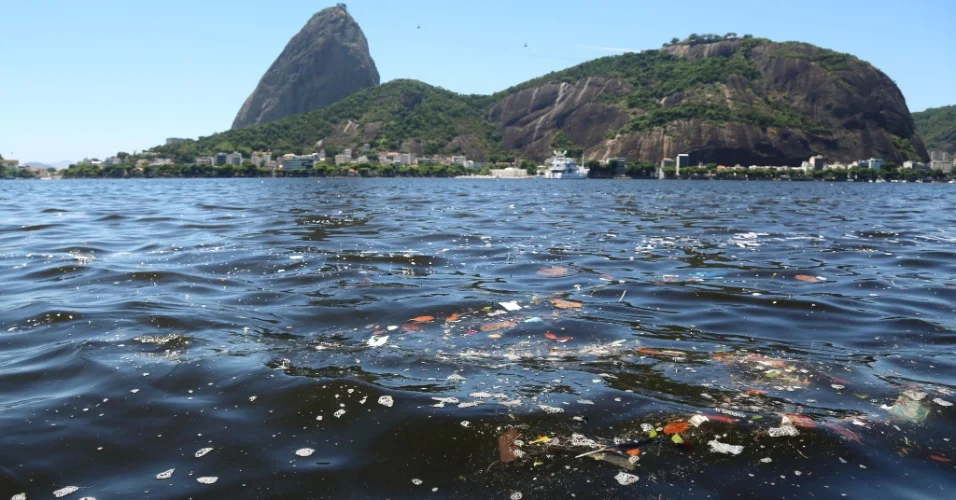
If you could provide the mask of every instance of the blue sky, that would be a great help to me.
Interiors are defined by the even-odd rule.
[[[165,136],[194,137],[228,129],[237,111],[276,56],[313,13],[333,4],[300,0],[165,0],[159,3],[122,0],[0,1],[0,18],[5,22],[0,37],[0,154],[26,161],[56,162],[144,149],[163,142]],[[470,1],[406,0],[354,0],[347,5],[363,29],[382,79],[414,78],[461,93],[489,93],[583,61],[628,50],[658,48],[665,41],[693,33],[748,33],[777,40],[799,40],[850,53],[874,64],[898,82],[912,111],[956,103],[956,2],[949,0],[806,0],[654,1],[632,0],[496,0]]]

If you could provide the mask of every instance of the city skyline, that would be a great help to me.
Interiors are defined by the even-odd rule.
[[[285,45],[314,12],[335,3],[319,4],[297,0],[269,6],[246,1],[190,3],[176,0],[159,5],[132,5],[112,0],[100,0],[81,5],[60,1],[0,6],[0,15],[16,21],[0,44],[0,69],[7,77],[0,80],[0,139],[0,154],[26,161],[54,162],[142,150],[163,143],[166,137],[196,137],[226,130],[241,105]],[[498,0],[477,5],[452,5],[422,0],[397,5],[371,0],[348,2],[348,9],[364,31],[383,82],[399,78],[413,78],[460,93],[493,93],[524,81],[595,58],[624,52],[659,48],[663,42],[692,33],[747,33],[776,40],[797,40],[856,55],[890,75],[901,88],[911,111],[952,104],[951,83],[956,77],[951,50],[956,38],[945,22],[956,14],[956,7],[942,1],[915,1],[902,13],[888,2],[808,3],[797,9],[778,2],[737,2],[731,9],[697,1],[677,14],[663,2],[630,3],[595,1],[584,11],[577,2],[566,1],[511,4]]]

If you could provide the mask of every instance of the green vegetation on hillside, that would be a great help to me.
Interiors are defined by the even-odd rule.
[[[336,166],[327,164],[317,164],[313,168],[287,171],[258,168],[249,161],[240,166],[229,165],[215,166],[188,164],[141,168],[131,164],[101,167],[90,164],[75,164],[62,171],[62,176],[68,179],[91,178],[116,179],[133,178],[229,178],[252,177],[343,177],[347,176],[366,177],[449,177],[478,174],[485,175],[489,173],[489,169],[471,170],[461,166],[433,164],[394,167],[390,165],[366,164]]]
[[[852,69],[852,64],[861,60],[850,54],[843,53],[823,48],[816,47],[802,42],[784,42],[782,43],[774,43],[771,54],[777,57],[783,57],[811,62],[832,73],[837,72],[844,71]]]
[[[921,112],[917,112],[912,114],[918,132],[929,150],[945,151],[956,154],[956,105],[935,108],[931,108]]]
[[[290,117],[271,123],[221,133],[191,141],[153,148],[155,152],[173,156],[177,162],[190,163],[197,157],[223,152],[238,151],[246,156],[255,151],[302,154],[314,151],[316,141],[339,135],[341,140],[334,147],[356,147],[368,142],[374,151],[399,150],[405,141],[421,141],[425,153],[437,153],[457,136],[471,135],[490,151],[498,139],[491,125],[484,118],[483,111],[488,105],[490,97],[461,95],[412,80],[397,80],[378,86],[365,89],[326,108]],[[367,141],[362,137],[368,124],[381,125],[376,137]],[[350,121],[357,123],[357,128],[343,135],[339,129]]]
[[[600,58],[537,78],[490,96],[462,95],[412,80],[397,80],[361,91],[326,108],[265,124],[203,137],[198,140],[153,148],[153,152],[173,157],[177,163],[192,163],[196,157],[237,150],[247,159],[253,151],[272,151],[276,157],[285,153],[306,154],[324,148],[329,155],[347,147],[355,150],[367,142],[373,153],[391,151],[456,154],[467,151],[472,159],[494,161],[511,157],[519,152],[501,150],[501,134],[510,131],[493,122],[492,108],[504,98],[524,89],[551,83],[577,83],[592,77],[616,78],[624,82],[622,93],[605,92],[595,100],[616,107],[631,120],[620,129],[604,131],[606,138],[629,132],[643,132],[688,120],[746,124],[764,129],[785,128],[805,131],[818,136],[833,136],[829,124],[817,122],[785,93],[769,86],[757,64],[769,55],[810,61],[833,74],[845,87],[849,85],[845,79],[860,61],[850,55],[795,42],[775,43],[769,40],[730,33],[726,35],[693,35],[682,41],[673,40],[662,49]],[[540,131],[554,134],[551,146],[577,157],[594,144],[575,144],[569,139],[564,124],[557,129]],[[918,151],[910,139],[896,138],[893,142],[905,158],[918,158]],[[483,158],[475,158],[474,152],[480,152]],[[701,45],[719,43],[715,48]]]

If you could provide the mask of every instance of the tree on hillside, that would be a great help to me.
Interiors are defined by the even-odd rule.
[[[671,39],[670,44],[672,45],[676,45],[680,43],[680,40],[676,37],[675,37]]]

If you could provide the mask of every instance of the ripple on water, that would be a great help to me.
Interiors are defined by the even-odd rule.
[[[324,497],[513,496],[621,497],[706,497],[747,490],[761,496],[833,496],[837,493],[935,497],[956,487],[952,474],[956,412],[934,400],[956,401],[956,355],[952,352],[956,271],[953,196],[950,186],[700,182],[483,182],[452,180],[225,179],[16,183],[17,196],[1,199],[0,253],[7,263],[0,277],[0,423],[9,442],[0,458],[0,495],[42,496],[75,484],[79,495],[103,498],[140,496],[147,490],[167,496]],[[578,458],[583,453],[623,443],[627,446]]]

